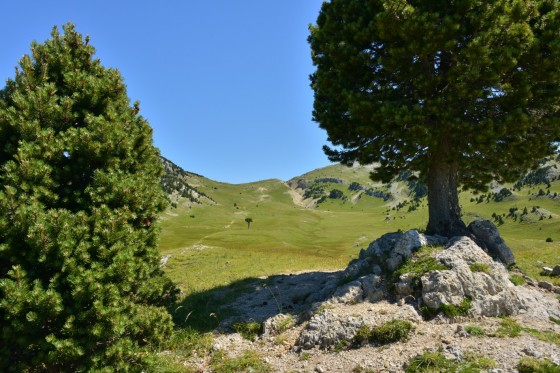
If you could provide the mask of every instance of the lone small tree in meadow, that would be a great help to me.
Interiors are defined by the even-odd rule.
[[[245,221],[248,225],[248,229],[250,229],[250,226],[253,221],[253,219],[249,217],[245,218]]]
[[[147,347],[156,345],[168,337],[172,329],[172,319],[163,306],[173,299],[175,289],[159,267],[160,259],[157,247],[158,215],[166,206],[164,195],[159,185],[162,169],[158,151],[152,144],[152,128],[139,114],[138,104],[131,106],[119,70],[104,68],[94,56],[94,48],[69,23],[62,34],[54,27],[51,39],[42,44],[32,43],[31,54],[22,57],[14,78],[0,91],[0,281],[0,371],[104,371],[139,370]]]
[[[387,182],[404,170],[418,171],[428,187],[429,220],[427,232],[445,236],[460,235],[468,232],[462,220],[457,189],[461,187],[484,191],[490,180],[511,181],[554,150],[553,142],[560,140],[560,3],[555,0],[434,1],[430,0],[332,0],[323,4],[316,25],[312,26],[309,40],[316,71],[311,77],[311,85],[315,93],[313,116],[335,147],[323,149],[331,160],[350,165],[356,160],[362,164],[379,163],[371,177]]]

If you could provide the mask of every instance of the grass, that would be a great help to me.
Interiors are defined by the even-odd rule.
[[[518,362],[517,368],[520,373],[560,373],[560,366],[554,363],[548,359],[538,359],[530,357],[524,357]]]
[[[491,272],[490,266],[486,263],[473,263],[469,265],[470,270],[473,272],[480,272],[488,274],[492,273]]]
[[[449,304],[442,304],[436,309],[432,309],[425,306],[421,307],[421,310],[424,316],[428,318],[432,318],[441,312],[446,316],[450,318],[454,318],[460,316],[468,316],[469,311],[472,307],[472,301],[469,297],[465,297],[459,305]]]
[[[555,344],[560,347],[560,334],[550,331],[541,331],[536,329],[524,327],[520,325],[514,320],[510,318],[504,317],[500,322],[500,327],[494,334],[495,336],[500,337],[509,337],[513,338],[519,336],[521,332],[525,332],[530,334],[536,338],[545,342]],[[554,322],[554,320],[550,320]]]
[[[255,322],[237,322],[232,325],[235,331],[240,334],[244,338],[251,341],[255,341],[257,337],[262,331],[262,324]]]
[[[213,372],[218,373],[236,373],[240,372],[263,373],[272,371],[270,366],[264,362],[256,352],[249,350],[245,350],[241,356],[234,358],[228,358],[223,351],[217,351],[213,356],[210,363]]]
[[[438,373],[453,373],[457,372],[466,373],[485,371],[496,367],[496,363],[492,360],[486,357],[473,354],[465,354],[465,357],[461,360],[457,362],[446,359],[441,351],[426,351],[421,354],[416,356],[410,360],[406,366],[405,371],[407,373],[429,372]]]
[[[164,270],[182,290],[184,297],[176,322],[203,330],[211,330],[225,316],[219,306],[239,293],[251,289],[243,286],[248,280],[283,273],[316,270],[330,270],[344,268],[349,261],[358,257],[359,251],[384,233],[426,227],[428,213],[426,200],[422,199],[416,211],[392,210],[395,203],[409,198],[402,182],[396,188],[404,188],[396,201],[388,202],[364,195],[353,203],[348,186],[353,180],[369,188],[382,188],[386,186],[369,181],[367,168],[351,168],[335,165],[308,173],[302,177],[309,180],[332,177],[346,180],[345,184],[324,184],[343,191],[348,200],[329,200],[316,208],[304,208],[293,203],[288,186],[279,180],[267,180],[254,183],[235,185],[216,182],[199,176],[193,176],[190,182],[213,199],[216,203],[190,206],[182,200],[176,208],[170,208],[161,218],[162,231],[160,245],[162,255],[171,255]],[[521,271],[538,280],[546,279],[539,274],[542,266],[552,266],[560,262],[560,234],[557,214],[551,219],[540,220],[530,213],[522,219],[504,218],[505,223],[499,227],[502,236],[513,251]],[[472,193],[462,191],[459,196],[465,223],[481,218],[492,220],[492,214],[507,215],[511,208],[532,210],[533,205],[554,212],[560,211],[560,199],[535,196],[541,186],[523,188],[501,202],[471,202]],[[405,264],[416,266],[401,270],[419,273],[432,269],[443,269],[419,253],[418,261]],[[560,192],[560,180],[551,183],[550,193]],[[560,286],[560,278],[546,277],[548,281]],[[249,230],[245,221],[248,216],[254,220]],[[553,237],[553,242],[545,242],[546,237]],[[235,287],[232,292],[227,289],[232,283]]]
[[[483,336],[486,334],[485,330],[481,327],[477,325],[466,325],[464,328],[464,329],[469,335],[476,336]]]
[[[514,285],[519,286],[523,285],[526,281],[525,280],[522,276],[517,274],[514,274],[510,276],[510,280]]]
[[[383,345],[405,340],[408,339],[409,334],[413,328],[411,322],[404,320],[395,319],[378,326],[372,327],[365,325],[358,329],[357,333],[354,339],[354,344],[360,345],[367,341],[368,342],[375,343],[379,345]]]

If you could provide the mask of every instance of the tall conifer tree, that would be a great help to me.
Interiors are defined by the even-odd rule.
[[[107,367],[116,370],[135,369],[141,362],[141,346],[160,341],[170,333],[173,322],[163,306],[174,297],[174,287],[160,270],[157,246],[159,213],[165,208],[165,199],[159,185],[162,169],[158,151],[152,144],[152,128],[139,114],[138,104],[131,105],[119,70],[104,68],[94,56],[94,48],[77,32],[72,24],[66,24],[61,35],[56,27],[45,44],[32,43],[32,54],[22,57],[14,79],[8,81],[0,95],[0,371],[82,371]]]
[[[429,220],[428,232],[449,236],[468,233],[462,221],[457,189],[461,187],[483,190],[490,180],[511,181],[541,158],[550,154],[560,137],[560,3],[556,0],[490,0],[332,0],[323,4],[316,25],[311,27],[310,41],[316,71],[310,79],[315,93],[314,118],[327,133],[335,148],[324,148],[331,160],[351,164],[355,161],[365,164],[380,162],[372,177],[387,182],[404,170],[417,170],[428,186]]]

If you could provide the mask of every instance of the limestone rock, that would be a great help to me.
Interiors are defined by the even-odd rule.
[[[338,303],[353,304],[362,301],[363,297],[362,283],[360,281],[356,280],[342,286],[337,289],[332,297],[332,301]]]
[[[514,264],[515,260],[513,253],[501,237],[497,228],[493,223],[487,220],[482,221],[475,221],[469,224],[468,228],[474,235],[478,239],[486,246],[491,256],[494,256],[498,258],[507,266]]]
[[[263,324],[263,338],[266,338],[277,335],[289,328],[295,326],[295,321],[292,315],[284,314],[281,313],[266,320]]]
[[[472,301],[472,307],[469,312],[471,316],[487,316],[510,315],[518,314],[521,310],[526,311],[529,306],[515,290],[515,286],[510,282],[507,270],[501,263],[495,261],[468,237],[461,237],[454,240],[448,248],[438,253],[435,258],[449,269],[429,272],[421,277],[422,287],[422,299],[424,304],[430,308],[437,309],[443,304],[451,304],[458,305],[468,296]],[[489,269],[488,273],[481,271],[472,271],[470,266],[476,263],[485,266]]]
[[[383,287],[383,281],[382,277],[374,274],[373,275],[365,276],[359,279],[362,286],[364,299],[366,299],[371,302],[375,302],[384,299],[385,293]]]
[[[351,341],[360,327],[364,325],[363,318],[350,316],[342,317],[327,310],[312,317],[307,326],[302,332],[295,344],[304,349],[310,349],[316,347],[323,349],[331,349],[342,341]]]
[[[372,258],[373,264],[378,266],[383,270],[391,272],[396,269],[417,250],[422,246],[443,245],[447,244],[447,238],[439,236],[431,236],[423,234],[415,230],[410,230],[406,232],[387,233],[371,243],[367,249],[360,252],[359,260],[363,261]]]
[[[459,305],[465,297],[470,297],[472,301],[472,307],[469,312],[471,317],[526,314],[538,319],[547,319],[551,316],[560,319],[560,308],[557,302],[530,287],[514,286],[509,279],[509,273],[502,263],[495,261],[468,237],[459,237],[452,242],[449,247],[436,255],[436,259],[446,266],[449,270],[432,271],[421,277],[422,287],[422,302],[427,306],[436,310],[442,303]],[[472,271],[470,266],[476,263],[488,266],[489,273]]]

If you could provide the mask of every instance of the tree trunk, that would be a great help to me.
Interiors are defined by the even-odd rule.
[[[439,160],[434,160],[427,175],[429,215],[429,220],[427,230],[427,234],[436,234],[447,237],[466,235],[471,235],[461,218],[461,209],[459,205],[457,186],[458,188],[458,173],[457,166],[453,164],[449,164]]]

